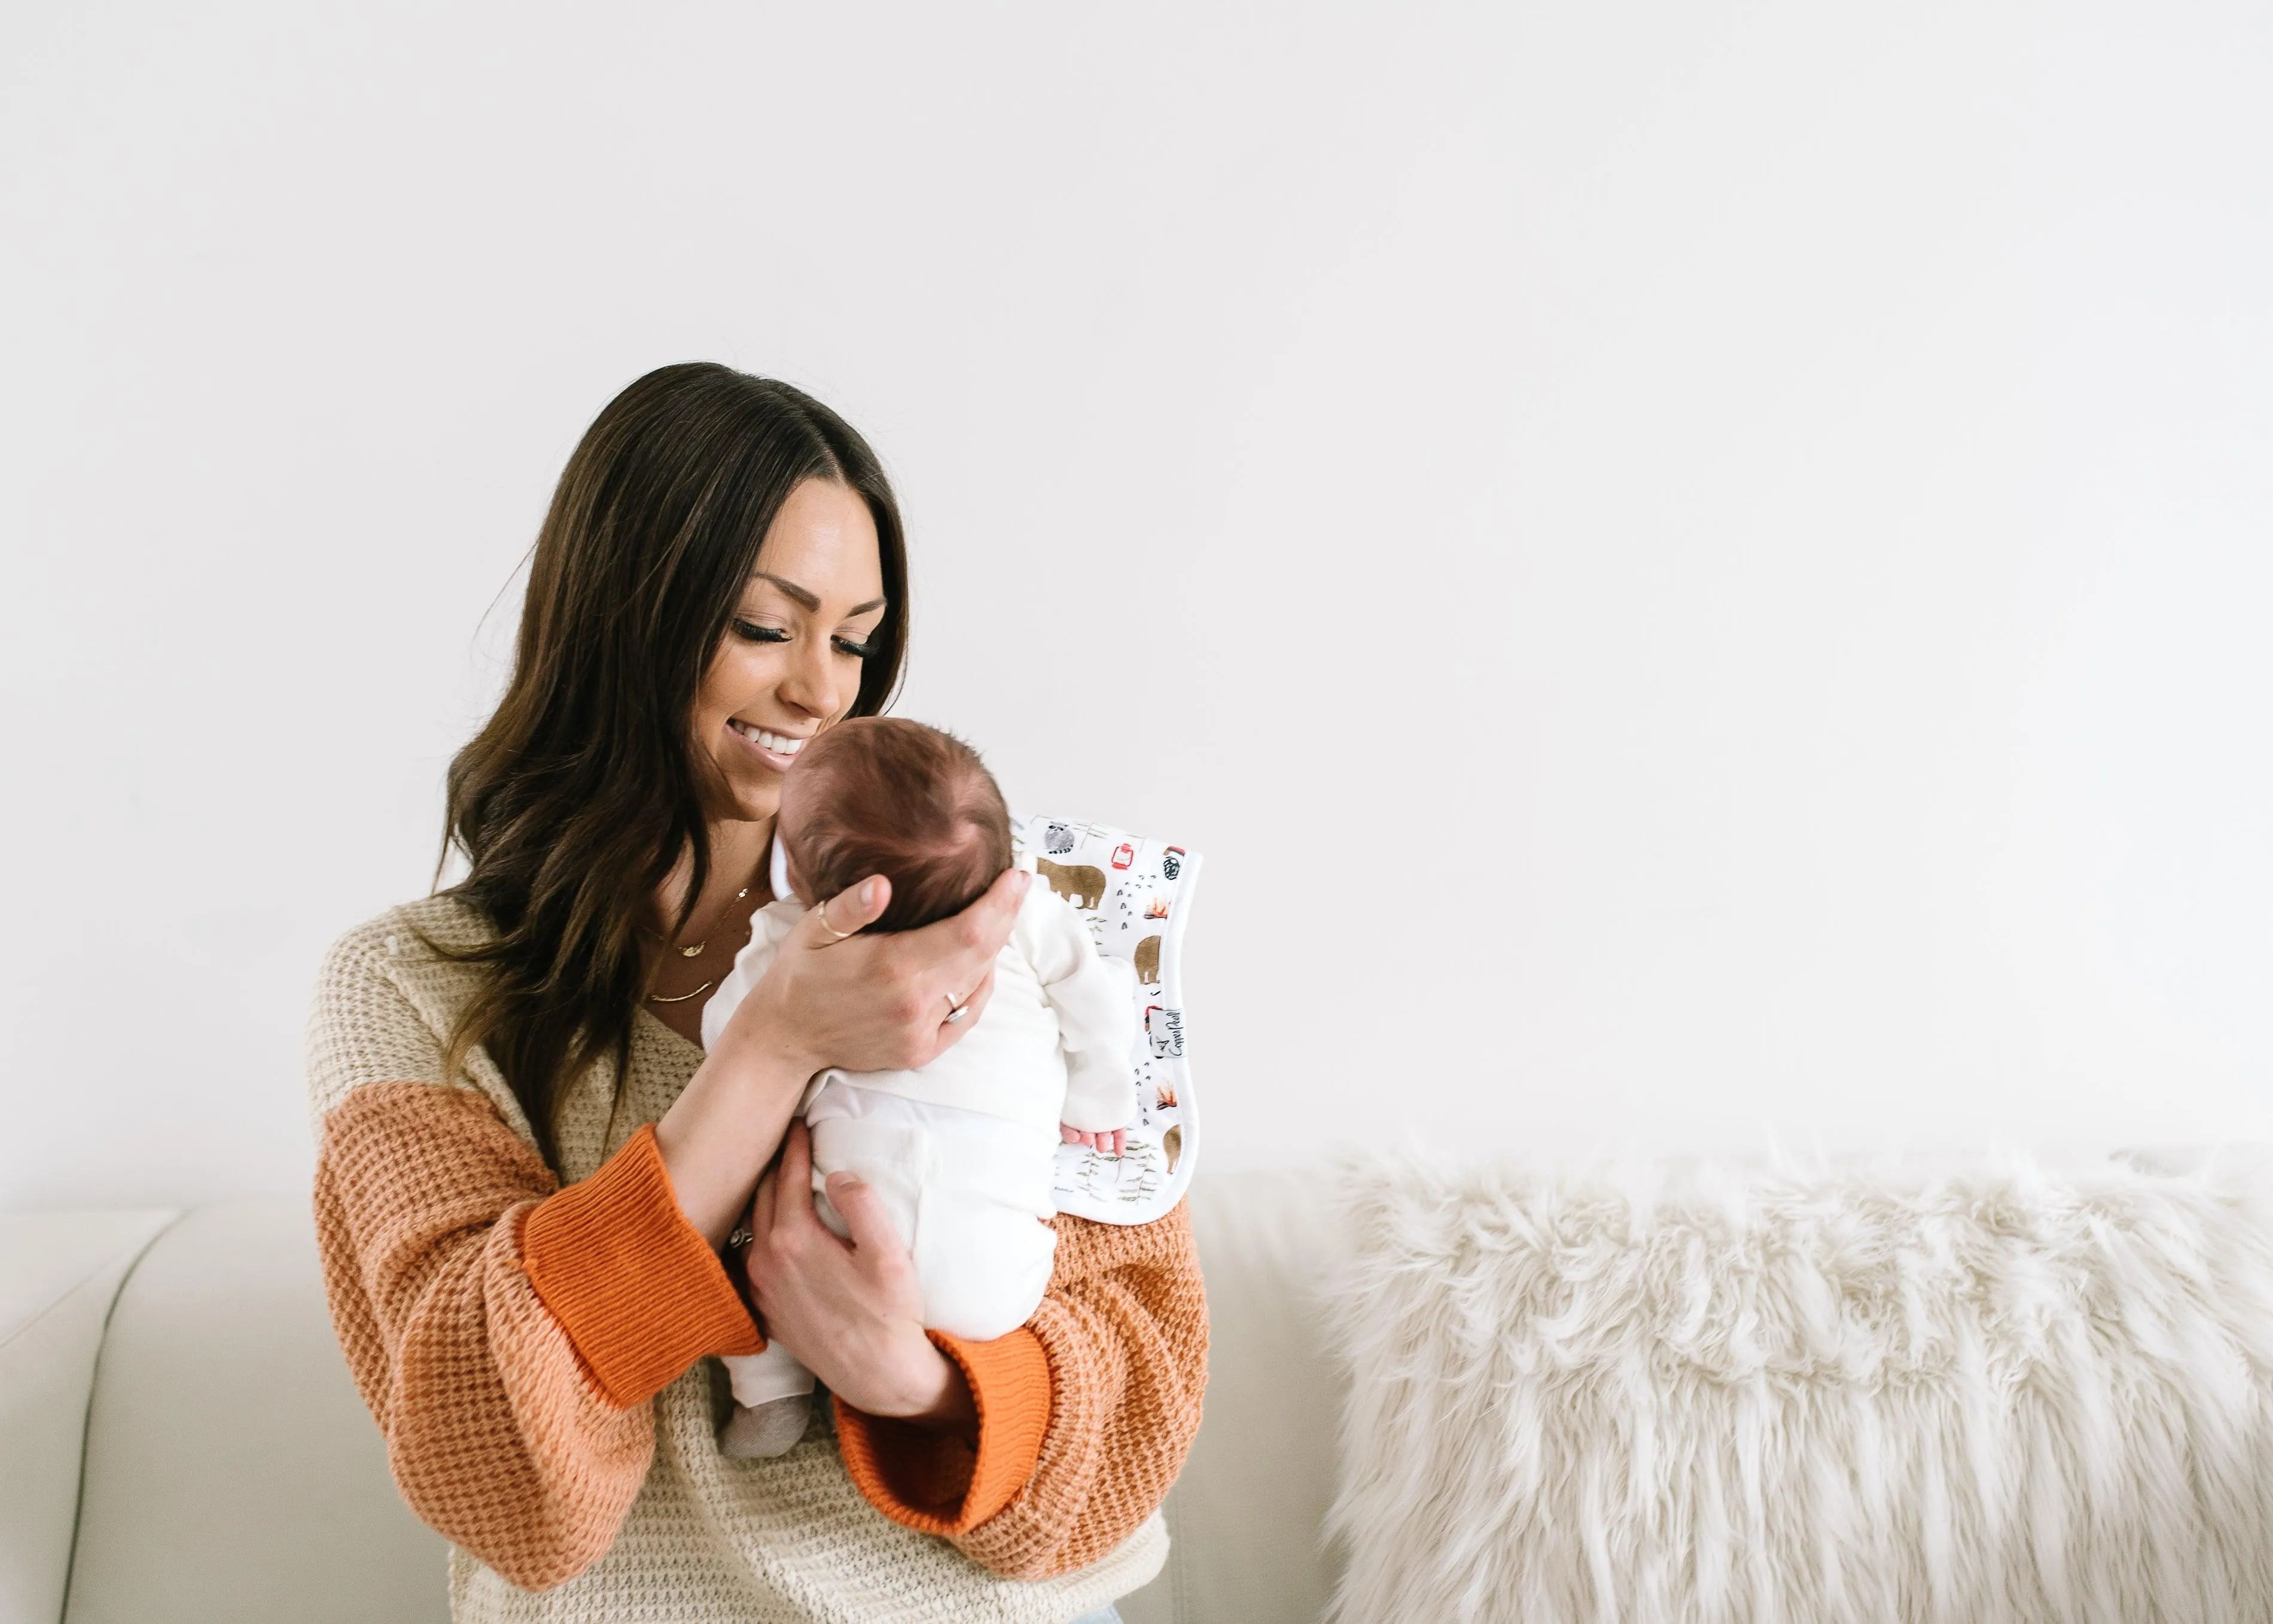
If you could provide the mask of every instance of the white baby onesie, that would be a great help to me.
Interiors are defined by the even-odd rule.
[[[978,1342],[1006,1335],[1030,1319],[1046,1288],[1054,1260],[1052,1182],[1061,1122],[1093,1132],[1125,1127],[1136,1113],[1134,974],[1123,961],[1099,954],[1076,912],[1046,884],[1032,884],[995,966],[993,994],[970,1032],[919,1070],[857,1073],[830,1068],[811,1080],[799,1108],[811,1129],[816,1212],[838,1235],[846,1232],[823,1187],[829,1173],[851,1172],[877,1192],[909,1251],[923,1292],[926,1327]],[[752,936],[703,1012],[703,1046],[714,1047],[733,1010],[756,984],[805,910],[791,899],[769,905],[754,919]],[[760,1355],[724,1358],[737,1402],[752,1406],[812,1389],[812,1377],[786,1350],[774,1346]]]

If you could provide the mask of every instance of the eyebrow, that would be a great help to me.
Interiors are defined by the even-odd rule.
[[[820,607],[820,598],[808,590],[782,577],[762,571],[753,571],[753,577],[770,582],[808,613],[817,613]],[[881,597],[854,607],[847,613],[847,619],[886,605],[887,599]]]

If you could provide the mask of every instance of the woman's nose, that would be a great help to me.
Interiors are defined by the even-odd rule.
[[[781,695],[788,703],[814,717],[824,718],[835,715],[840,708],[836,674],[828,638],[800,641]]]

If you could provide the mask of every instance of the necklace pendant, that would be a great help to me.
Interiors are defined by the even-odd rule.
[[[681,947],[678,949],[683,958],[693,959],[701,956],[707,947],[707,940],[689,947]]]

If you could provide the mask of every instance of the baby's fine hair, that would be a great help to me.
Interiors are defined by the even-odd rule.
[[[1011,862],[1009,817],[999,787],[974,749],[941,730],[900,718],[859,718],[839,722],[806,744],[784,781],[778,827],[785,852],[811,901],[819,904],[876,873],[889,877],[892,889],[889,906],[866,929],[882,933],[914,929],[960,912],[980,896]]]

